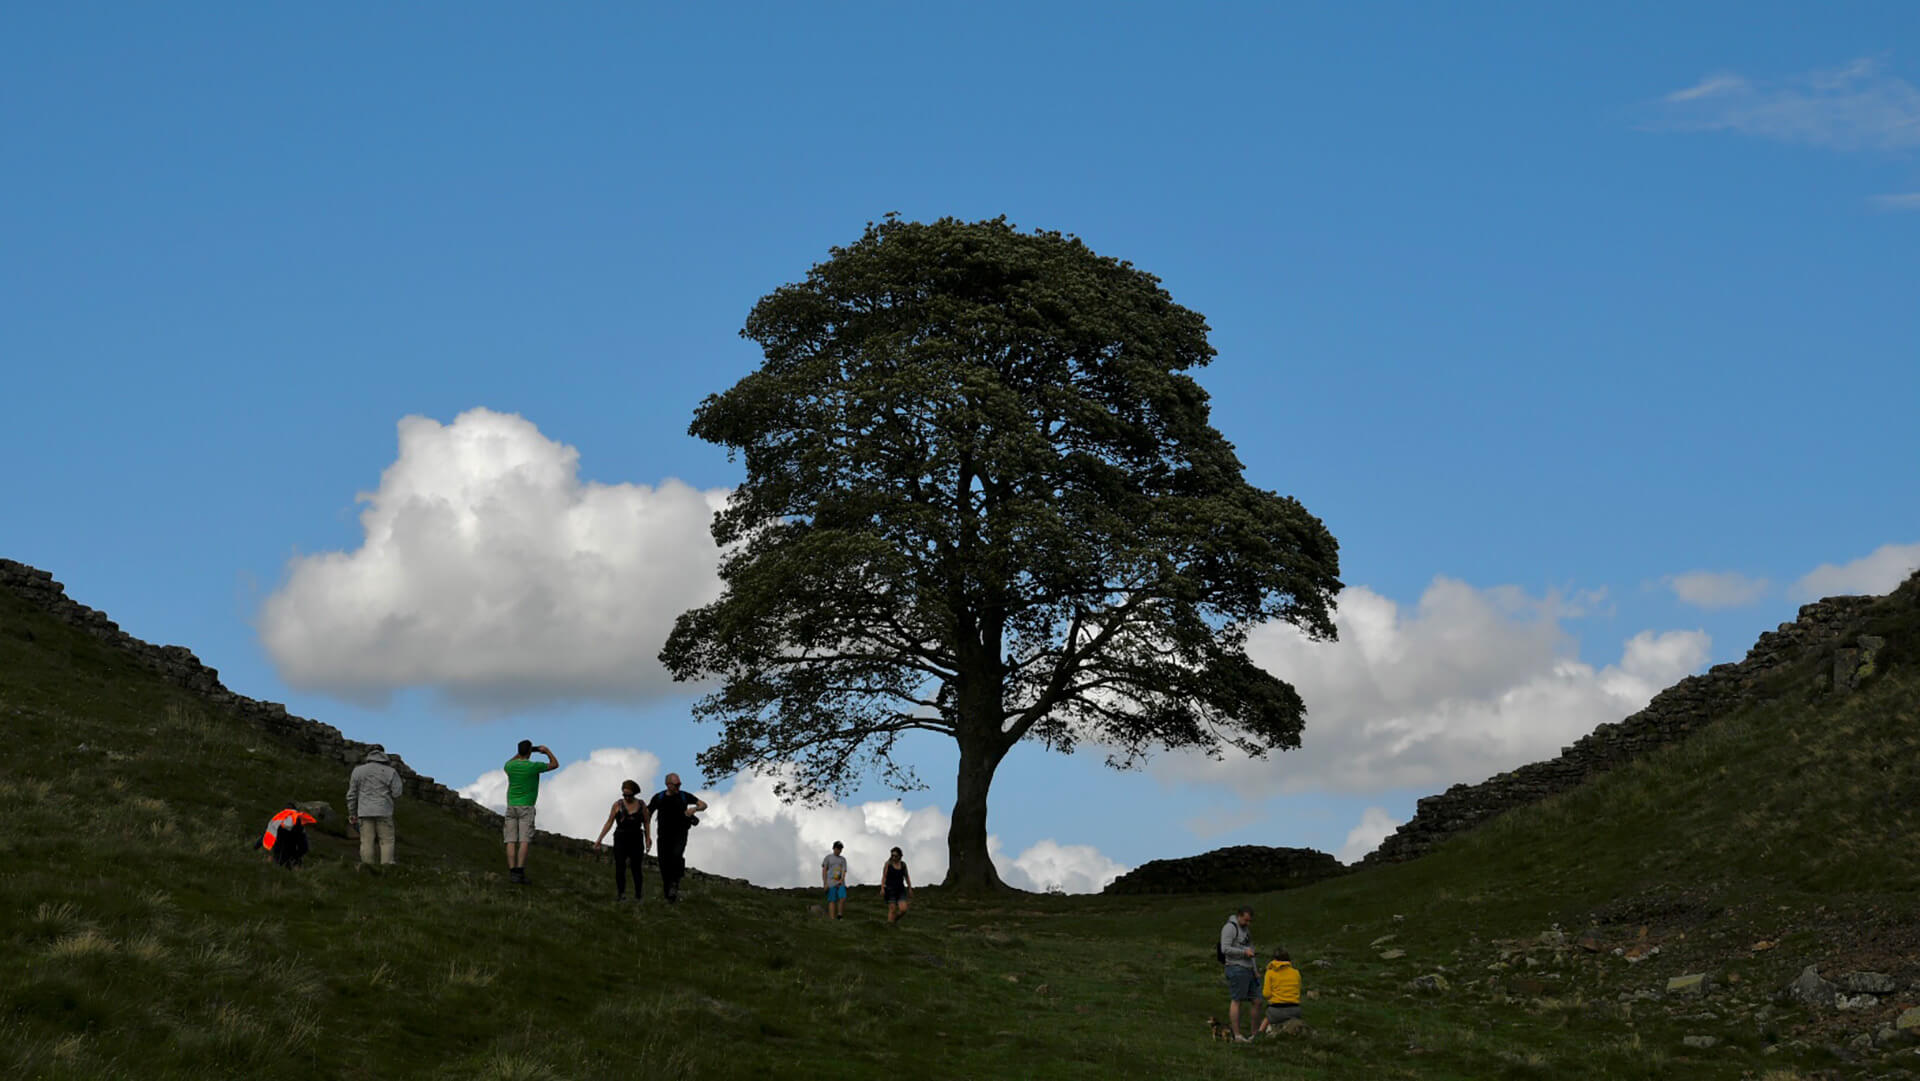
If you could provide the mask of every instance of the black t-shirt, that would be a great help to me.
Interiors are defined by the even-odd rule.
[[[678,794],[663,790],[654,795],[648,805],[653,814],[657,832],[663,835],[685,836],[691,827],[685,813],[696,801],[696,797],[683,789]]]
[[[894,893],[904,893],[906,888],[907,868],[903,861],[897,868],[890,860],[883,868],[883,888],[885,892]]]

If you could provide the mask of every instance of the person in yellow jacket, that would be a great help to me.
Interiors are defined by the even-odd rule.
[[[1285,949],[1276,949],[1264,973],[1262,990],[1266,1006],[1266,1014],[1259,1027],[1259,1032],[1277,1032],[1279,1026],[1288,1021],[1302,1019],[1302,980],[1300,971],[1292,966],[1290,955]]]

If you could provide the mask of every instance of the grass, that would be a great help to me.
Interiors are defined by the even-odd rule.
[[[336,822],[318,831],[307,869],[279,872],[250,847],[271,812],[290,798],[340,800],[346,771],[301,755],[156,679],[103,645],[0,595],[0,968],[0,1074],[26,1078],[601,1078],[633,1075],[978,1078],[1625,1078],[1814,1078],[1851,1070],[1826,1019],[1765,1002],[1803,964],[1915,970],[1920,678],[1893,647],[1872,682],[1851,697],[1812,699],[1813,664],[1779,674],[1776,699],[1584,787],[1504,817],[1423,859],[1255,899],[1257,943],[1286,942],[1305,971],[1312,1036],[1237,1047],[1208,1041],[1205,1020],[1226,1008],[1211,938],[1237,897],[949,897],[925,888],[912,918],[895,930],[857,896],[843,924],[811,918],[805,893],[704,885],[678,907],[610,905],[606,863],[536,850],[531,889],[506,884],[496,835],[410,797],[398,809],[399,865],[365,872]],[[1725,990],[1698,1001],[1663,997],[1667,977],[1707,970]],[[1920,638],[1908,613],[1879,613],[1877,627],[1905,648]],[[1612,955],[1611,947],[1645,943],[1662,949],[1638,965]],[[1442,976],[1444,993],[1409,988],[1422,975]],[[1683,1046],[1693,1033],[1720,1038],[1711,1050]],[[1585,934],[1607,947],[1591,954],[1573,943]]]

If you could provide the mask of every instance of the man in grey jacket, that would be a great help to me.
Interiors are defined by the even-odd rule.
[[[1250,1042],[1251,1035],[1241,1035],[1239,1022],[1241,1001],[1253,1003],[1249,1013],[1249,1029],[1258,1023],[1259,1016],[1260,984],[1255,965],[1255,953],[1250,936],[1251,908],[1243,905],[1227,921],[1220,931],[1219,952],[1224,964],[1225,979],[1230,993],[1229,1026],[1237,1042]]]
[[[363,864],[373,864],[377,845],[380,864],[394,864],[394,805],[402,792],[402,781],[383,749],[376,744],[367,754],[365,761],[352,771],[347,791],[346,804],[349,824],[358,826],[360,838],[360,859]]]

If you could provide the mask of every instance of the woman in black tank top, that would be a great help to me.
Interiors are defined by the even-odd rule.
[[[900,848],[895,847],[890,850],[890,856],[883,868],[882,883],[883,900],[886,904],[889,924],[895,923],[904,916],[909,906],[912,890],[910,876]]]
[[[642,895],[642,870],[649,826],[646,802],[638,799],[639,787],[635,781],[627,780],[622,783],[622,798],[614,803],[596,841],[597,851],[609,828],[614,828],[614,871],[616,886],[616,902],[625,901],[627,875],[630,866],[634,888],[634,900],[639,901]]]

